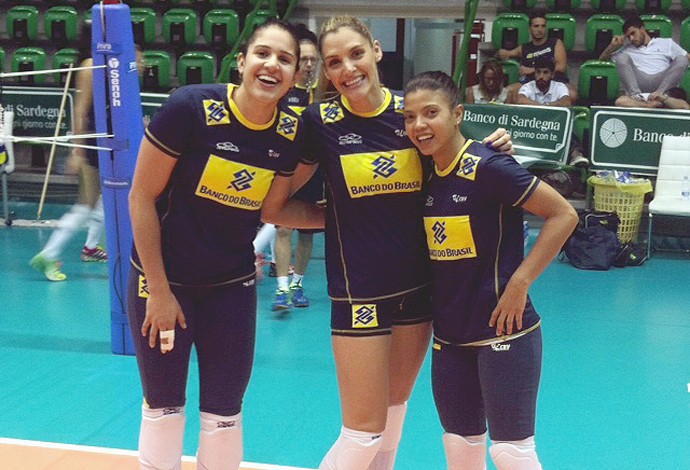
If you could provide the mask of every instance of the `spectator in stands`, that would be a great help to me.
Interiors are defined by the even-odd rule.
[[[671,88],[678,86],[688,66],[690,55],[670,38],[651,38],[646,30],[643,21],[638,17],[634,17],[627,20],[623,27],[624,35],[614,36],[610,44],[600,55],[600,60],[614,60],[620,78],[623,94],[643,102],[654,100]]]
[[[534,79],[522,85],[518,92],[517,103],[522,105],[555,106],[568,107],[572,105],[572,100],[564,83],[555,80],[555,63],[545,57],[539,57],[534,64]]]
[[[549,38],[547,34],[547,20],[543,13],[535,13],[530,18],[530,28],[531,41],[512,50],[500,49],[497,54],[500,60],[515,59],[520,59],[520,82],[508,87],[512,102],[516,102],[516,95],[522,84],[534,79],[535,61],[542,56],[549,59],[555,64],[555,73],[554,80],[563,83],[567,86],[568,92],[573,102],[577,99],[577,90],[569,82],[567,75],[567,54],[563,40],[555,38]]]
[[[548,58],[540,57],[535,62],[535,79],[523,85],[520,89],[518,93],[517,103],[523,105],[546,106],[555,106],[568,107],[572,105],[572,100],[568,92],[566,85],[560,82],[553,80],[555,74],[554,69],[554,64]],[[584,156],[582,144],[574,132],[571,137],[571,143],[568,158],[568,164],[575,166],[588,166],[590,161]]]
[[[465,102],[471,104],[494,104],[513,103],[509,99],[508,88],[504,86],[504,81],[505,77],[500,63],[496,60],[490,59],[483,64],[478,75],[479,83],[466,89]]]
[[[625,95],[619,97],[616,101],[616,106],[625,107],[652,108],[682,109],[686,110],[690,109],[690,104],[687,99],[687,94],[683,88],[675,87],[668,90],[663,94],[656,94],[646,101],[637,99],[637,98]]]

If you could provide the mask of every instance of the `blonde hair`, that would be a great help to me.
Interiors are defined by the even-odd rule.
[[[363,36],[373,47],[374,39],[368,27],[359,19],[348,15],[332,16],[321,26],[319,34],[319,47],[322,43],[323,39],[327,34],[336,32],[339,28],[349,28]]]
[[[337,32],[340,28],[348,28],[364,37],[371,46],[374,46],[375,41],[371,32],[367,26],[358,18],[348,15],[340,15],[331,17],[322,24],[319,32],[318,41],[319,51],[322,56],[322,46],[324,37],[329,34]],[[321,68],[315,99],[317,101],[332,98],[338,94],[333,85],[325,74],[325,66]]]

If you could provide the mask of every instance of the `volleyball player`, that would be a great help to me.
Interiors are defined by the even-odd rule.
[[[497,470],[542,470],[535,445],[535,419],[537,395],[541,372],[542,342],[540,319],[528,295],[528,288],[554,258],[576,225],[578,218],[572,206],[547,184],[543,184],[514,160],[463,136],[459,128],[463,117],[463,106],[458,104],[457,86],[444,72],[425,72],[412,79],[405,87],[405,130],[421,153],[432,156],[434,168],[427,186],[424,220],[432,272],[434,329],[432,379],[435,402],[445,432],[443,439],[449,470],[486,470],[487,419],[492,442],[490,453]],[[524,259],[522,214],[523,208],[546,219],[530,254]]]
[[[323,227],[322,210],[298,201],[287,202],[293,172],[301,155],[303,134],[299,118],[278,103],[293,84],[299,61],[299,45],[291,25],[271,19],[255,29],[237,58],[242,85],[195,85],[179,88],[155,115],[142,140],[130,196],[130,206],[134,243],[129,287],[128,312],[144,393],[139,444],[139,458],[141,469],[180,468],[185,420],[185,395],[191,348],[196,348],[199,370],[201,426],[197,458],[199,469],[237,469],[242,459],[242,401],[250,376],[254,352],[256,313],[255,258],[252,243],[261,216],[269,222],[308,228]]]
[[[81,252],[81,260],[87,262],[107,262],[107,254],[100,246],[105,229],[103,203],[101,193],[97,150],[80,147],[74,147],[66,163],[67,173],[78,175],[78,201],[59,220],[58,225],[41,251],[30,260],[30,266],[43,273],[48,280],[57,282],[67,280],[67,275],[61,271],[60,259],[66,246],[85,224],[88,229],[87,236]],[[87,69],[79,70],[76,76],[75,122],[74,133],[80,135],[96,132],[93,105],[93,70]],[[80,67],[93,67],[93,61],[90,55],[90,35],[82,33],[82,38],[87,38],[80,50]],[[74,142],[92,145],[96,145],[95,139]]]
[[[340,96],[309,106],[302,116],[308,131],[308,154],[324,171],[327,184],[326,261],[329,294],[332,301],[332,344],[335,357],[342,406],[343,426],[339,437],[321,463],[320,469],[341,470],[392,469],[410,394],[429,345],[431,326],[431,309],[429,304],[430,276],[422,222],[424,199],[422,193],[423,163],[404,130],[402,94],[382,86],[377,68],[382,56],[381,47],[361,21],[351,16],[337,16],[325,22],[320,32],[319,43],[324,73],[322,88],[327,89],[329,80]]]

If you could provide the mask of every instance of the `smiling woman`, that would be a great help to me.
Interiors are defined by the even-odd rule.
[[[320,31],[319,45],[323,63],[322,89],[332,87],[340,95],[308,107],[302,115],[308,136],[307,151],[310,161],[321,166],[327,182],[326,259],[329,294],[331,298],[331,333],[342,406],[343,426],[340,435],[320,464],[320,468],[330,470],[390,470],[394,466],[409,397],[428,348],[431,326],[431,309],[429,303],[429,270],[422,224],[424,164],[405,132],[402,116],[402,94],[382,86],[377,66],[382,58],[381,46],[360,19],[348,16],[335,16],[326,21]]]
[[[128,311],[144,395],[139,444],[139,460],[142,469],[177,468],[182,455],[185,420],[185,392],[192,345],[196,348],[199,364],[201,427],[197,457],[199,467],[237,469],[242,459],[242,403],[253,363],[256,317],[256,295],[253,238],[261,217],[290,226],[314,228],[323,227],[323,211],[316,206],[288,199],[292,176],[302,154],[303,139],[298,116],[278,103],[293,84],[299,60],[298,41],[290,24],[272,19],[255,29],[238,56],[241,85],[196,85],[179,88],[153,118],[142,141],[130,195],[130,208],[134,238],[128,296]]]
[[[434,324],[434,340],[432,362],[432,382],[436,406],[445,432],[443,439],[449,469],[482,470],[486,468],[487,420],[492,442],[490,454],[498,470],[541,470],[534,439],[537,391],[539,387],[542,353],[541,321],[528,296],[529,287],[555,257],[577,222],[577,215],[568,202],[546,184],[539,184],[537,179],[510,157],[464,137],[459,129],[464,109],[458,102],[457,87],[449,76],[442,72],[425,72],[411,79],[405,90],[405,127],[410,138],[420,151],[433,157],[434,169],[427,183],[427,198],[423,217],[432,269],[432,308]],[[524,260],[522,207],[543,218],[545,222],[535,245]]]

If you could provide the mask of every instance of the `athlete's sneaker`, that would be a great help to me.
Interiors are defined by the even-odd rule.
[[[292,308],[292,304],[290,298],[290,290],[277,289],[275,295],[275,299],[271,309],[274,311],[283,311],[288,310]]]
[[[309,306],[309,300],[305,294],[303,289],[301,285],[297,284],[290,286],[290,292],[292,303],[295,307],[301,308]]]
[[[61,263],[57,261],[49,261],[44,256],[39,253],[30,260],[30,266],[45,275],[48,280],[57,282],[66,280],[67,276],[60,271]]]
[[[107,262],[108,256],[106,252],[102,247],[98,246],[92,249],[90,249],[84,246],[81,253],[81,260],[84,262]]]

